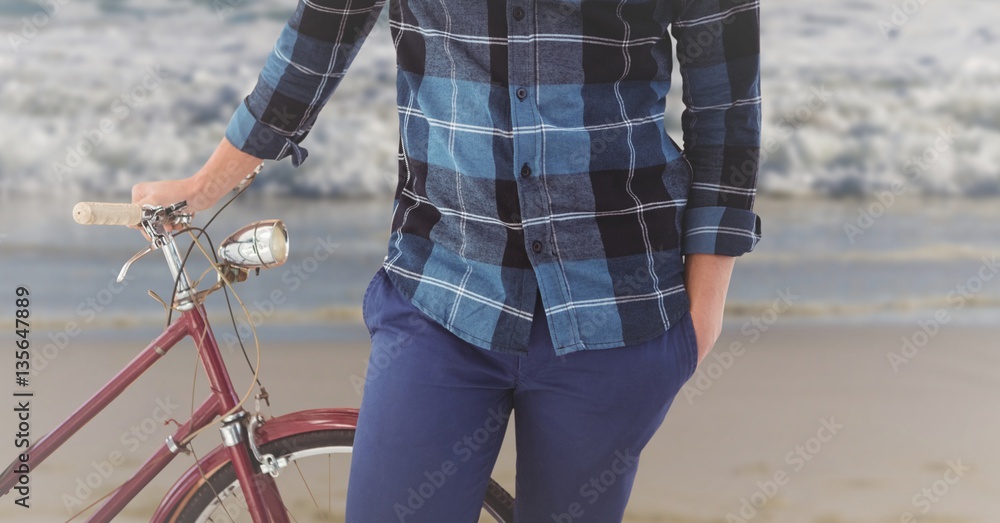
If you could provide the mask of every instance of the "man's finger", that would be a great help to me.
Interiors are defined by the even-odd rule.
[[[132,201],[134,203],[140,204],[145,197],[144,184],[140,183],[133,186],[131,191]]]

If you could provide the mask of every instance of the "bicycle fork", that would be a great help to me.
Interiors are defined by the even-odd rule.
[[[260,467],[254,464],[254,456],[259,454],[253,443],[247,412],[240,407],[231,414],[223,418],[221,431],[223,442],[228,451],[254,523],[290,523],[274,479],[275,474],[265,461],[260,462]],[[202,339],[195,338],[202,362],[214,391],[221,403],[221,412],[227,412],[237,408],[239,399],[227,374],[214,336],[209,328],[202,307],[184,313],[190,316],[193,331],[201,334]]]
[[[250,417],[245,410],[241,409],[222,419],[222,443],[228,451],[231,459],[251,516],[255,523],[288,522],[288,516],[274,480],[278,473],[287,463],[278,464],[271,454],[261,455],[253,440],[253,432],[256,428],[256,415]]]

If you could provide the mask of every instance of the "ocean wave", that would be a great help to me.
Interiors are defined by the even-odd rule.
[[[764,144],[759,185],[761,193],[840,195],[887,191],[956,196],[1000,196],[1000,34],[990,22],[1000,17],[1000,4],[986,0],[926,2],[902,24],[894,23],[892,5],[876,0],[798,2],[791,0],[771,0],[762,4],[762,73]],[[24,44],[0,53],[0,138],[7,146],[0,153],[0,194],[67,192],[126,195],[136,181],[187,176],[197,170],[221,138],[230,114],[254,83],[261,66],[294,2],[279,0],[221,3],[235,7],[219,12],[206,2],[75,1],[67,3]],[[260,190],[307,196],[390,194],[395,184],[397,131],[394,85],[395,59],[386,24],[379,24],[304,144],[313,155],[300,170],[286,162],[269,167]],[[4,34],[23,32],[22,18],[42,9],[36,4],[23,1],[0,17]],[[680,88],[674,88],[667,101],[667,130],[679,141]]]

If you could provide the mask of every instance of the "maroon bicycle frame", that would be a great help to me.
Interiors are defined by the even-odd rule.
[[[27,463],[30,470],[34,470],[51,454],[106,407],[139,377],[181,340],[188,336],[192,337],[213,392],[195,411],[190,419],[179,427],[172,436],[173,441],[182,441],[191,434],[237,406],[241,398],[237,395],[208,322],[203,305],[199,305],[190,310],[185,311],[113,378],[55,429],[36,441],[26,452],[29,456]],[[210,461],[223,462],[226,457],[233,463],[237,477],[244,493],[250,515],[256,523],[288,523],[287,515],[276,486],[271,475],[259,473],[245,443],[229,447],[221,447],[210,455]],[[155,477],[176,457],[165,442],[142,466],[136,474],[113,493],[87,521],[93,523],[109,523]],[[284,419],[273,432],[293,433],[298,430],[314,430],[319,425],[330,428],[353,428],[357,415],[355,409],[322,409],[274,419]],[[173,507],[165,505],[194,483],[189,471],[167,496],[152,521],[160,521],[170,515],[163,513]],[[0,495],[6,494],[17,484],[19,475],[15,469],[21,462],[16,458],[0,476]]]

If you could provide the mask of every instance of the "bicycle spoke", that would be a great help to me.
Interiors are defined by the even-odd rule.
[[[347,484],[350,466],[353,431],[335,431],[304,432],[265,444],[261,449],[288,461],[276,480],[289,522],[297,523],[344,523]],[[226,516],[232,516],[236,523],[252,523],[252,518],[245,506],[243,491],[238,482],[233,466],[229,464],[213,472],[211,479],[197,487],[198,491],[185,498],[189,506],[177,523],[230,523]],[[477,521],[510,522],[512,501],[498,485],[492,484],[487,493],[486,506]],[[326,490],[327,502],[322,504],[319,499]],[[321,486],[325,480],[328,486]]]
[[[322,510],[319,505],[312,490],[307,482],[303,473],[298,463],[297,462],[293,462],[298,473],[304,485],[318,512],[322,513]]]
[[[291,511],[286,505],[285,509],[286,513],[293,521],[293,522],[298,523],[298,521],[291,512]]]

